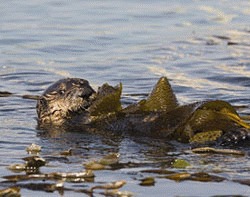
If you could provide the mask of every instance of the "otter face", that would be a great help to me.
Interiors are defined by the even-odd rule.
[[[43,94],[40,98],[37,103],[37,109],[38,119],[39,123],[44,124],[44,123],[49,124],[60,125],[64,123],[68,119],[72,117],[73,115],[86,112],[88,108],[91,104],[95,96],[95,92],[89,84],[87,80],[76,78],[69,78],[65,79],[61,79],[49,87]]]

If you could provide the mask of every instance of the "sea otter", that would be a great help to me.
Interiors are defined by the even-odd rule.
[[[243,121],[233,107],[227,102],[219,100],[199,102],[185,105],[179,105],[175,95],[167,78],[162,76],[155,86],[148,98],[139,102],[123,108],[120,99],[122,91],[122,83],[114,87],[107,84],[100,86],[96,92],[85,79],[71,78],[62,79],[53,84],[42,94],[38,100],[37,105],[38,123],[40,127],[56,127],[77,128],[86,131],[123,132],[129,133],[135,135],[143,135],[159,137],[163,137],[169,140],[177,140],[182,142],[201,143],[215,143],[226,144],[237,143],[243,140],[248,140],[250,135],[250,125]]]

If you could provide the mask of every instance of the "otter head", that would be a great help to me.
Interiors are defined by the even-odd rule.
[[[38,120],[40,124],[47,124],[60,125],[64,123],[68,119],[77,114],[87,112],[88,107],[90,106],[95,96],[95,92],[89,84],[87,80],[76,78],[65,78],[67,79],[62,79],[58,81],[49,87],[40,97],[37,103],[37,108]]]

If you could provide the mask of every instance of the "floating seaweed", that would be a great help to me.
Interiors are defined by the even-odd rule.
[[[147,177],[140,180],[141,181],[140,184],[142,186],[154,186],[155,184],[155,178],[153,177]]]
[[[76,172],[64,173],[60,172],[44,173],[34,174],[16,175],[4,176],[3,178],[7,179],[9,181],[16,182],[26,180],[54,180],[58,181],[58,180],[74,182],[78,182],[93,181],[94,176],[95,177],[94,173],[90,170],[85,170],[87,171],[80,172]]]
[[[181,159],[175,159],[172,164],[172,167],[175,168],[185,168],[189,166],[191,166],[190,163],[185,160]]]
[[[110,153],[110,154],[105,156],[99,160],[99,163],[103,165],[110,165],[118,163],[120,155],[119,153]]]
[[[101,165],[98,161],[91,161],[85,164],[84,165],[86,169],[91,170],[101,170],[105,169],[105,167],[102,163]]]
[[[199,173],[195,173],[191,175],[191,179],[189,180],[204,182],[220,182],[225,180],[225,178],[213,175],[207,174],[209,173],[201,172],[197,172]]]
[[[220,182],[226,179],[218,176],[211,175],[207,173],[203,172],[195,173],[182,172],[180,173],[176,173],[169,175],[165,176],[165,178],[173,180],[178,182],[181,181],[188,180],[204,182]]]
[[[107,184],[101,185],[97,185],[91,188],[90,189],[91,193],[92,192],[97,189],[111,190],[118,189],[122,187],[126,184],[126,181],[124,180],[119,180],[121,181],[112,182]]]
[[[58,179],[63,180],[69,182],[93,182],[94,180],[95,175],[94,174],[92,170],[85,170],[87,171],[79,172],[63,173],[57,172],[49,174],[50,177],[54,179]]]
[[[26,170],[26,164],[12,164],[8,166],[7,169],[8,169],[14,172],[21,172]]]
[[[21,184],[17,184],[19,187],[26,188],[31,190],[40,191],[50,192],[59,191],[60,194],[62,194],[64,189],[64,186],[62,181],[60,181],[56,183],[35,183]]]
[[[229,149],[220,149],[209,147],[202,147],[200,148],[196,148],[192,149],[192,152],[195,153],[203,154],[205,153],[209,153],[224,154],[229,154],[243,156],[245,155],[245,152],[239,150]]]
[[[84,164],[86,171],[74,172],[62,172],[40,173],[38,169],[48,163],[45,161],[52,156],[45,156],[46,160],[42,158],[36,155],[23,158],[25,162],[24,164],[12,164],[7,168],[15,172],[26,172],[26,174],[20,174],[2,177],[7,180],[5,183],[12,184],[7,186],[16,186],[14,188],[19,188],[26,188],[32,190],[38,190],[46,192],[57,192],[62,195],[66,191],[81,192],[91,196],[97,194],[108,196],[133,196],[133,193],[126,191],[120,191],[118,190],[126,184],[126,180],[117,181],[109,183],[98,184],[91,187],[90,186],[85,189],[67,188],[64,187],[64,182],[73,183],[83,183],[90,182],[94,183],[95,176],[92,170],[117,169],[135,167],[145,166],[145,164],[131,163],[133,162],[121,163],[119,162],[120,154],[116,153],[110,153],[95,161],[91,161]],[[141,179],[137,179],[140,186],[154,186],[157,178],[164,178],[179,182],[187,180],[191,181],[208,182],[219,182],[227,179],[223,177],[217,176],[204,172],[193,173],[193,172],[176,172],[177,169],[173,171],[165,169],[150,169],[139,171],[142,173],[154,173],[158,175],[154,176],[147,176]],[[231,149],[218,149],[207,147],[200,148],[195,148],[187,153],[193,152],[194,153],[211,153],[228,154],[243,155],[246,153]],[[168,161],[168,168],[175,168],[183,169],[191,165],[189,162],[183,159],[172,159]],[[36,154],[40,152],[39,145],[36,150],[36,144],[32,144],[25,149],[29,153]],[[59,153],[70,161],[70,158],[66,157],[72,155],[72,148]],[[242,184],[249,185],[249,180],[232,180]],[[11,192],[11,187],[5,190],[4,192]],[[16,196],[20,195],[18,192]],[[35,179],[38,183],[34,182]],[[26,181],[24,183],[20,181]],[[1,190],[0,191],[0,197],[1,195]]]
[[[180,173],[176,173],[169,175],[165,176],[165,178],[177,181],[181,181],[185,180],[190,179],[191,175],[191,174],[186,172],[182,172]]]
[[[213,131],[208,131],[195,134],[192,138],[191,136],[190,142],[193,143],[200,143],[204,144],[205,143],[213,141],[211,142],[213,142],[217,140],[218,138],[222,136],[223,132],[220,130],[217,130]]]
[[[46,174],[22,174],[18,175],[10,175],[2,177],[3,178],[8,180],[8,182],[15,182],[27,180],[38,180],[49,179],[49,176]]]
[[[0,190],[0,196],[7,197],[19,197],[21,196],[20,192],[20,188],[18,187],[11,187],[9,188]]]
[[[100,170],[107,169],[107,167],[111,165],[116,164],[118,163],[120,154],[116,153],[110,153],[99,160],[97,161],[91,161],[85,164],[84,165],[86,169],[95,170]]]
[[[178,182],[187,180],[205,182],[220,182],[224,180],[225,180],[225,178],[218,176],[212,175],[205,172],[192,173],[188,172],[179,172],[169,171],[160,169],[158,170],[145,170],[140,172],[147,173],[155,173],[160,175],[162,176],[156,176],[159,178],[165,178],[176,181]]]
[[[32,157],[27,157],[22,159],[26,162],[23,164],[12,164],[6,168],[14,172],[19,172],[26,171],[28,173],[35,173],[39,172],[39,168],[45,165],[46,163],[46,161],[42,158],[38,156],[30,156]]]
[[[42,158],[38,156],[30,156],[32,157],[27,157],[22,159],[26,162],[25,166],[26,164],[26,168],[25,171],[29,173],[37,173],[39,171],[40,167],[45,166],[46,162],[45,159]]]
[[[103,194],[104,196],[117,197],[131,197],[135,195],[131,192],[129,191],[110,190],[107,190],[104,192],[100,194]]]
[[[33,143],[31,145],[26,148],[27,153],[30,154],[37,154],[41,152],[41,146],[37,145]]]

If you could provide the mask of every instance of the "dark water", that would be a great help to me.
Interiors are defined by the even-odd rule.
[[[181,104],[208,99],[223,99],[237,106],[245,106],[239,111],[241,115],[250,115],[249,103],[250,99],[250,2],[246,0],[238,2],[231,0],[194,1],[189,0],[169,1],[160,0],[152,1],[129,0],[125,1],[23,1],[12,0],[0,2],[0,91],[9,91],[19,95],[29,94],[39,95],[52,83],[58,79],[66,77],[78,77],[88,79],[95,88],[106,82],[112,85],[123,82],[123,103],[135,102],[145,97],[160,76],[168,76]],[[181,196],[250,195],[249,186],[232,181],[234,179],[250,179],[250,156],[240,157],[216,155],[205,156],[183,153],[190,147],[178,144],[178,150],[172,150],[165,141],[155,139],[114,136],[102,136],[79,133],[64,133],[52,132],[48,135],[36,129],[36,101],[26,100],[16,96],[0,98],[0,181],[4,181],[3,176],[14,174],[5,168],[13,163],[22,163],[22,158],[28,156],[25,149],[31,142],[42,146],[41,156],[51,158],[48,166],[41,168],[42,173],[55,172],[78,172],[84,169],[83,163],[100,158],[111,152],[121,153],[120,163],[129,162],[139,164],[124,169],[96,171],[95,183],[65,183],[64,186],[73,190],[91,187],[98,184],[124,179],[128,182],[121,190],[131,191],[136,196]],[[163,168],[172,158],[184,158],[193,165],[186,171],[191,172],[205,172],[215,174],[226,179],[222,182],[205,182],[189,181],[177,182],[162,178],[157,178],[157,174],[143,174],[142,170]],[[49,193],[21,188],[21,196],[59,196],[59,192]],[[145,187],[139,185],[141,179],[148,176],[156,177],[155,186]],[[73,148],[73,156],[62,159],[54,155],[69,148]],[[73,191],[65,191],[64,196],[83,196],[84,194]],[[3,183],[0,188],[6,188]]]

